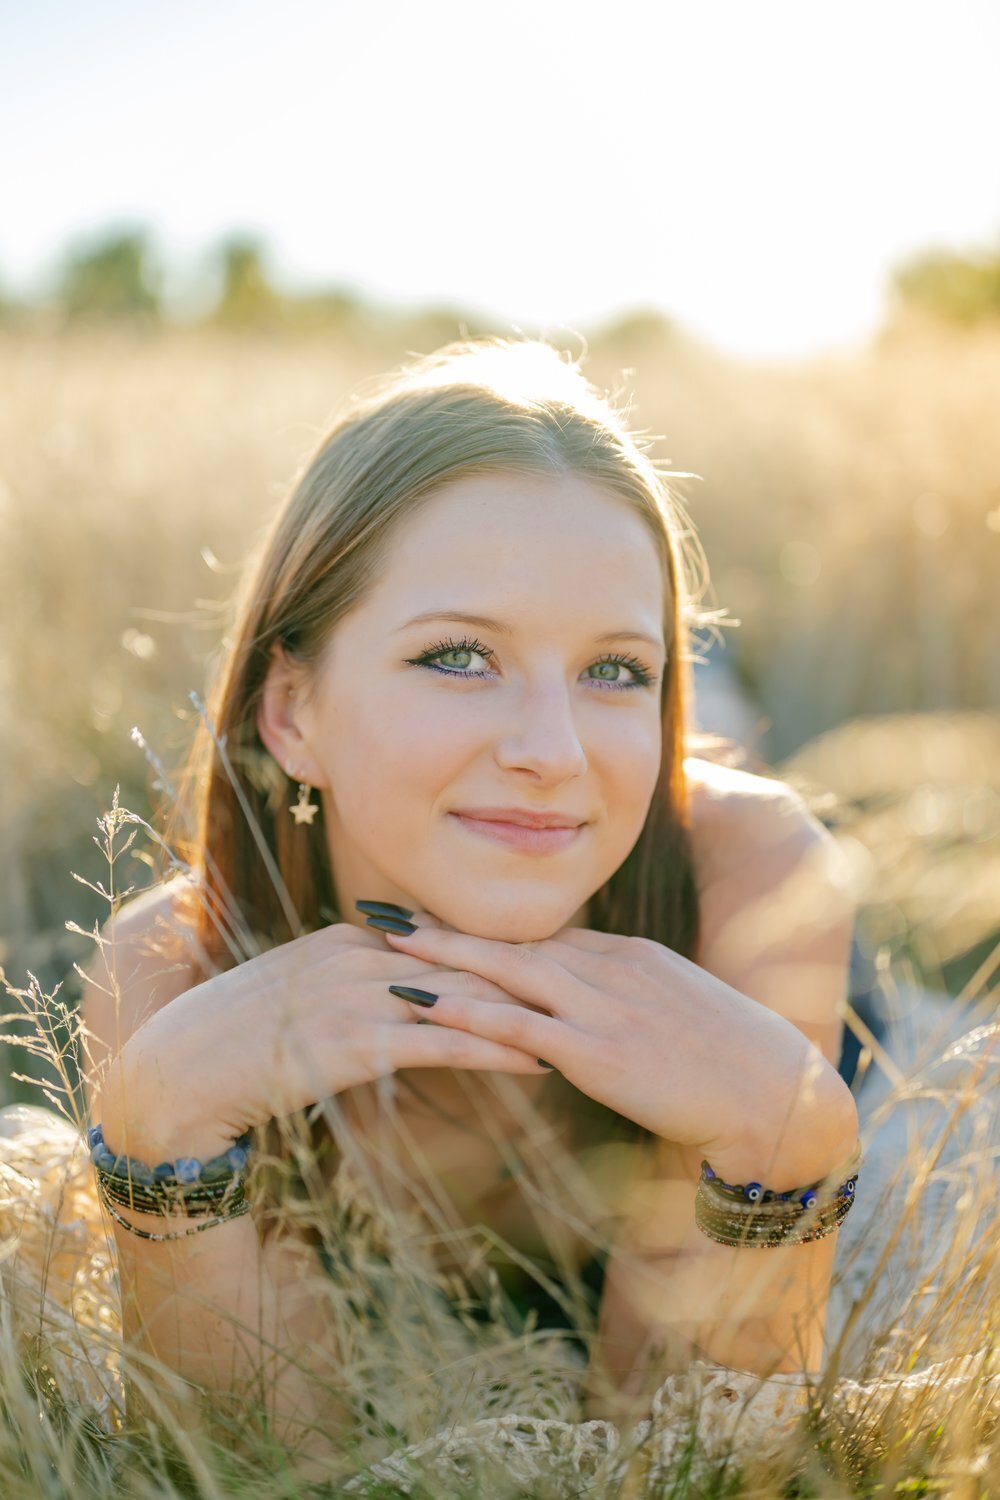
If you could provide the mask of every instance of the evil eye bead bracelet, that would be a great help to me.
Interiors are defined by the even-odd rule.
[[[768,1247],[806,1243],[826,1236],[838,1227],[853,1205],[861,1157],[860,1143],[845,1165],[818,1182],[780,1193],[763,1187],[761,1183],[729,1184],[722,1181],[707,1162],[703,1160],[695,1198],[695,1221],[700,1231],[719,1243],[740,1247]]]

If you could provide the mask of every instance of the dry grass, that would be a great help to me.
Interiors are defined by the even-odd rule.
[[[730,1457],[730,1440],[752,1416],[726,1407],[729,1426],[697,1421],[697,1389],[674,1386],[663,1425],[608,1454],[598,1440],[583,1441],[574,1383],[581,1371],[556,1335],[538,1339],[504,1317],[482,1255],[507,1248],[486,1229],[457,1231],[431,1209],[434,1236],[448,1240],[461,1270],[441,1275],[426,1260],[427,1223],[397,1213],[364,1174],[358,1203],[374,1202],[375,1216],[301,1185],[310,1179],[304,1157],[293,1189],[276,1157],[261,1162],[282,1212],[318,1229],[339,1264],[335,1280],[315,1269],[312,1291],[331,1305],[341,1357],[330,1388],[352,1416],[327,1479],[303,1478],[285,1448],[269,1435],[266,1404],[248,1393],[233,1403],[204,1402],[204,1423],[181,1427],[163,1411],[159,1368],[147,1355],[132,1376],[144,1407],[125,1411],[112,1265],[85,1151],[70,1050],[89,1072],[87,1035],[67,1006],[33,982],[7,991],[31,1026],[31,1055],[57,1078],[45,1097],[70,1128],[47,1127],[39,1140],[0,1144],[0,1225],[4,1239],[0,1341],[0,1483],[4,1496],[243,1497],[412,1494],[461,1500],[563,1500],[586,1491],[598,1500],[652,1500],[659,1496],[988,1494],[1000,1475],[1000,1370],[994,1345],[1000,1247],[994,1182],[999,1149],[1000,1026],[982,1026],[971,1051],[933,1038],[866,1118],[868,1226],[838,1266],[854,1308],[796,1422],[787,1429],[764,1425]],[[544,1149],[522,1146],[526,1187],[552,1211],[591,1224],[599,1244],[610,1245],[614,1192],[579,1173],[546,1136]],[[138,817],[115,805],[102,821],[103,898],[113,914],[125,896],[119,886],[135,834],[152,832]],[[485,1428],[463,1434],[464,1424],[517,1413],[516,1448],[498,1451]],[[384,1151],[409,1174],[417,1169],[385,1094]],[[423,1446],[404,1487],[389,1469],[369,1468],[414,1443]],[[334,1098],[323,1113],[342,1152],[357,1161]],[[494,1320],[483,1325],[454,1314],[470,1296],[489,1302]],[[575,1320],[586,1345],[595,1334],[592,1314]],[[251,1199],[265,1179],[251,1177]],[[875,1129],[889,1133],[877,1151]]]
[[[743,622],[727,636],[729,658],[770,726],[762,750],[834,823],[867,897],[861,925],[864,949],[888,992],[926,985],[965,1000],[982,1020],[995,1013],[1000,813],[1000,592],[996,587],[1000,534],[999,337],[911,328],[854,359],[760,369],[731,365],[641,325],[617,341],[595,341],[588,368],[598,382],[634,388],[637,425],[664,436],[657,455],[705,477],[685,494],[712,566],[715,602]],[[189,690],[202,688],[239,561],[341,395],[401,353],[175,332],[140,338],[106,335],[0,339],[0,377],[10,396],[0,412],[0,524],[8,577],[2,672],[8,771],[0,785],[0,824],[7,854],[0,927],[15,1002],[11,1072],[45,1080],[70,1117],[76,1097],[73,1007],[52,989],[89,948],[79,930],[106,916],[104,898],[71,878],[102,879],[110,851],[92,848],[94,825],[120,782],[123,804],[149,817],[149,767],[128,733],[134,723],[168,765],[180,758],[190,726]],[[164,1431],[100,1433],[47,1376],[44,1349],[6,1322],[0,1330],[0,1493],[14,1500],[41,1495],[298,1495],[303,1489],[262,1442],[244,1463],[221,1445]],[[922,1398],[936,1420],[916,1420],[913,1410],[826,1408],[809,1448],[793,1441],[781,1465],[737,1485],[740,1493],[865,1494],[986,1494],[1000,1485],[1000,1457],[976,1387],[953,1393],[942,1380]],[[979,1173],[951,1258],[906,1330],[909,1351],[973,1352],[995,1333],[997,1235],[977,1244],[972,1227],[994,1203],[995,1158],[983,1142],[969,1156]],[[388,1354],[363,1326],[355,1332],[354,1392],[371,1452],[425,1432],[433,1397],[421,1372],[457,1364],[448,1329],[427,1305],[427,1344]],[[736,1492],[679,1464],[661,1494]],[[911,1177],[928,1162],[927,1139],[914,1133],[900,1168]],[[543,1378],[523,1362],[506,1389],[516,1403]],[[911,1076],[913,1098],[936,1097],[931,1057]],[[118,867],[118,884],[143,882],[135,847]],[[497,1334],[497,1359],[525,1358],[517,1342]],[[407,1380],[424,1396],[399,1405]],[[864,1327],[874,1351],[886,1330]],[[401,1379],[384,1386],[385,1359]],[[13,1079],[9,1098],[33,1093]],[[439,1478],[426,1493],[452,1493]],[[481,1493],[502,1495],[495,1476]]]

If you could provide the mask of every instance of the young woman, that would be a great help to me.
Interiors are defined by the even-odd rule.
[[[700,758],[692,717],[690,631],[699,621],[686,520],[662,473],[578,369],[541,342],[488,340],[456,345],[411,364],[349,404],[310,458],[247,573],[187,779],[198,813],[185,873],[128,904],[109,927],[83,1002],[92,1060],[94,1161],[116,1240],[126,1344],[181,1380],[163,1398],[185,1411],[185,1390],[262,1389],[280,1433],[321,1467],[353,1420],[344,1338],[316,1276],[337,1270],[329,1236],[253,1198],[254,1162],[295,1154],[313,1197],[365,1181],[370,1202],[408,1218],[447,1286],[496,1291],[510,1316],[569,1327],[560,1266],[591,1290],[597,1335],[580,1379],[586,1417],[622,1420],[648,1409],[650,1390],[695,1362],[777,1378],[820,1370],[831,1263],[858,1169],[856,1104],[837,1070],[854,912],[850,876],[833,840],[788,785]]]

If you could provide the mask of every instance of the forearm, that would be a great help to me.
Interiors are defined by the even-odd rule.
[[[749,1249],[720,1245],[704,1237],[692,1223],[677,1245],[653,1245],[656,1216],[652,1211],[646,1237],[631,1236],[616,1243],[608,1259],[600,1317],[599,1340],[594,1363],[611,1374],[614,1387],[625,1388],[643,1374],[655,1376],[653,1387],[667,1375],[685,1370],[695,1358],[765,1375],[796,1370],[818,1371],[822,1364],[824,1319],[837,1235],[814,1242],[786,1247]]]
[[[130,1402],[161,1406],[187,1424],[196,1413],[213,1421],[247,1401],[264,1414],[278,1439],[295,1448],[306,1437],[307,1450],[316,1452],[316,1432],[333,1437],[344,1414],[331,1390],[337,1387],[336,1345],[327,1303],[305,1273],[308,1248],[286,1240],[262,1245],[253,1216],[247,1214],[197,1233],[164,1242],[141,1239],[111,1219],[117,1246]],[[179,1103],[170,1132],[129,1102],[144,1098],[124,1054],[110,1070],[94,1105],[94,1122],[101,1121],[108,1145],[152,1164],[182,1155],[198,1154],[203,1160],[232,1144],[222,1135],[213,1140],[210,1122],[185,1122]],[[167,1234],[194,1225],[183,1217],[146,1214],[123,1209],[118,1211],[139,1229]]]
[[[652,1151],[624,1209],[607,1266],[597,1342],[589,1374],[588,1416],[638,1416],[655,1388],[669,1374],[681,1372],[698,1359],[764,1375],[794,1371],[818,1371],[822,1366],[824,1322],[837,1239],[835,1232],[813,1242],[782,1247],[727,1246],[710,1239],[695,1224],[695,1199],[699,1169],[698,1153],[663,1141]],[[802,1119],[805,1141],[789,1131],[787,1149],[773,1142],[767,1176],[757,1165],[765,1156],[753,1136],[733,1154],[720,1153],[720,1175],[729,1181],[758,1179],[780,1191],[810,1183],[847,1159],[856,1141],[856,1112],[850,1099],[848,1109]]]

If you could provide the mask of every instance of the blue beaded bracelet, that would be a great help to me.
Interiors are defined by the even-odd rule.
[[[134,1158],[116,1155],[105,1145],[103,1127],[100,1123],[88,1129],[87,1136],[94,1165],[123,1177],[128,1175],[122,1164],[128,1164],[134,1178],[140,1181],[143,1173],[149,1174],[147,1181],[155,1180],[173,1185],[184,1185],[199,1181],[211,1181],[214,1174],[229,1176],[244,1169],[249,1159],[251,1135],[249,1130],[243,1133],[227,1151],[205,1163],[193,1158],[180,1158],[173,1162],[165,1161],[152,1168]]]
[[[763,1188],[759,1182],[750,1182],[746,1184],[728,1184],[722,1181],[704,1159],[701,1164],[701,1183],[711,1185],[711,1191],[727,1198],[750,1203],[790,1202],[796,1201],[805,1208],[811,1208],[817,1201],[817,1190],[822,1184],[824,1178],[804,1188],[798,1188],[782,1193]],[[859,1173],[854,1173],[834,1192],[833,1197],[854,1195]]]
[[[201,1204],[213,1205],[231,1193],[245,1172],[250,1155],[251,1131],[244,1132],[227,1151],[205,1163],[190,1157],[160,1163],[153,1167],[125,1154],[116,1154],[105,1143],[102,1124],[89,1128],[87,1135],[91,1158],[102,1187],[108,1189],[116,1199],[136,1208],[148,1207],[157,1212],[180,1201],[186,1208]]]
[[[771,1247],[806,1243],[823,1237],[837,1228],[853,1205],[861,1154],[860,1142],[848,1162],[813,1184],[779,1193],[765,1188],[758,1182],[730,1184],[722,1181],[706,1160],[702,1161],[700,1178],[695,1196],[695,1223],[704,1234],[722,1244],[739,1247]],[[837,1189],[830,1187],[842,1171],[850,1173]]]

